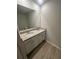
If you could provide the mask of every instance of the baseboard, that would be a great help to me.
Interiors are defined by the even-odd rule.
[[[47,40],[46,40],[48,43],[60,50],[62,49],[58,46],[54,44]]]

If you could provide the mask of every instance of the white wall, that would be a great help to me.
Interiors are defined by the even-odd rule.
[[[41,27],[48,29],[47,30],[47,39],[52,43],[59,47],[60,47],[61,43],[60,44],[61,40],[61,0],[49,0],[45,5],[44,4],[42,8],[41,21]]]

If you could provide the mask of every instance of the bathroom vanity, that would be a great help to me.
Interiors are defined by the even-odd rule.
[[[21,37],[23,41],[25,46],[26,52],[28,54],[35,48],[44,40],[45,40],[45,29],[40,29],[36,30],[32,30],[28,32],[25,30],[25,32],[21,31],[19,32],[21,33],[20,36]],[[22,32],[23,32],[23,33],[22,34]]]
[[[22,40],[25,47],[26,52],[25,50],[26,54],[29,54],[32,50],[33,52],[33,48],[34,50],[39,44],[45,40],[45,36],[46,32],[45,29],[41,28],[40,24],[41,25],[40,21],[41,23],[41,19],[36,19],[37,16],[33,13],[36,13],[36,11],[30,8],[26,7],[23,5],[17,4],[17,19],[18,29],[20,37]]]

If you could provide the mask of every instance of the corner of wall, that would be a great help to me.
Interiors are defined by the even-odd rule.
[[[62,49],[57,45],[53,43],[49,42],[51,41],[46,40],[48,43],[60,50]]]

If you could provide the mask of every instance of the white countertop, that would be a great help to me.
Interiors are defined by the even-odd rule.
[[[35,30],[31,31],[28,33],[26,33],[20,34],[20,36],[22,39],[24,41],[40,33],[46,30],[44,29],[38,29],[40,30]]]

